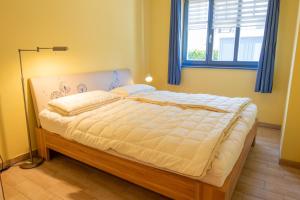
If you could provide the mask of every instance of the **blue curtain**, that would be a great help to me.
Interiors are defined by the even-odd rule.
[[[182,16],[181,9],[181,0],[171,0],[171,16],[170,29],[169,50],[169,60],[168,71],[169,69],[168,76],[168,83],[174,85],[179,85],[181,81],[181,14]]]
[[[273,84],[274,68],[276,49],[277,34],[278,26],[279,14],[280,0],[269,0],[268,10],[266,22],[265,27],[264,39],[263,41],[261,54],[259,62],[257,77],[255,90],[256,92],[267,93],[272,93]]]

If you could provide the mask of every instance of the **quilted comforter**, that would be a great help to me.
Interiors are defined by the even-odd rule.
[[[116,153],[150,165],[155,167],[191,177],[200,178],[205,175],[211,163],[220,144],[227,134],[232,126],[239,116],[238,112],[214,112],[209,109],[183,109],[179,106],[160,105],[155,103],[146,103],[133,99],[123,99],[77,117],[74,121],[70,123],[68,128],[63,137],[103,151]],[[243,103],[235,110],[240,110],[245,103]],[[232,99],[231,103],[235,103]]]

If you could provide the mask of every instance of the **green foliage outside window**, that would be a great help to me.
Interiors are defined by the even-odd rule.
[[[206,60],[206,51],[204,50],[200,50],[194,49],[196,50],[190,51],[188,53],[188,60]],[[213,60],[219,60],[219,51],[215,50],[213,52]]]
[[[206,51],[204,50],[198,50],[194,49],[196,50],[190,51],[188,53],[188,60],[205,60],[206,56]]]

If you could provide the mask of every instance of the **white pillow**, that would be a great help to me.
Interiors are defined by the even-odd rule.
[[[149,92],[154,91],[157,89],[149,85],[143,84],[132,84],[134,85],[129,85],[116,88],[110,91],[112,92],[112,93],[124,96],[128,96],[143,92]]]
[[[76,94],[55,99],[48,102],[49,109],[51,110],[59,113],[66,116],[71,116],[75,115],[92,110],[93,110],[99,107],[118,100],[121,98],[119,95],[104,91],[98,90],[94,91]]]

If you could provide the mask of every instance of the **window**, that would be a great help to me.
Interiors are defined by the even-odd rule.
[[[256,69],[259,61],[264,34],[264,29],[267,12],[268,0],[185,0],[184,19],[183,50],[183,66],[208,66],[224,68],[243,68]]]

